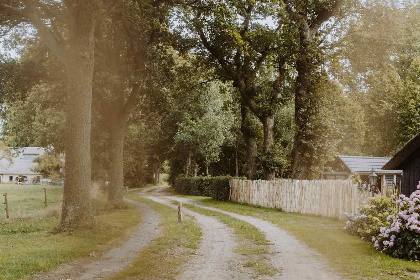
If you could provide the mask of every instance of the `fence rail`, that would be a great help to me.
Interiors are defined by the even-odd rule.
[[[264,207],[281,209],[288,212],[294,212],[306,214],[311,214],[344,219],[347,214],[353,214],[357,213],[357,207],[367,200],[369,193],[359,190],[356,185],[349,180],[283,180],[269,181],[257,180],[259,181],[231,179],[230,184],[230,200],[234,202],[242,203]]]

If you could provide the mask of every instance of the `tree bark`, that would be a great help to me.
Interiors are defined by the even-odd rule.
[[[157,167],[157,168],[155,172],[155,179],[157,185],[160,181],[160,176],[161,166]]]
[[[110,177],[108,193],[108,203],[114,207],[118,208],[123,204],[124,184],[124,172],[123,168],[124,164],[124,144],[126,128],[126,124],[125,117],[124,113],[120,111],[122,103],[117,105],[118,101],[112,105],[118,107],[113,109],[113,114],[111,114],[110,125],[110,141],[109,145],[110,159]]]
[[[93,68],[93,47],[85,59],[79,57],[75,57],[72,63],[66,64],[67,68],[69,95],[67,102],[66,129],[66,137],[65,144],[66,148],[65,159],[65,165],[66,173],[63,198],[63,205],[60,229],[65,230],[92,225],[93,216],[90,197],[91,175],[91,154],[90,149],[91,115],[92,90]]]
[[[185,177],[188,177],[189,175],[189,171],[191,163],[191,157],[192,156],[188,155],[186,164],[186,168]]]
[[[241,103],[241,130],[245,141],[247,152],[247,161],[245,173],[248,179],[252,180],[255,179],[256,172],[257,168],[256,164],[257,156],[257,143],[253,129],[252,131],[250,116],[251,112],[247,106]]]
[[[93,222],[93,216],[90,197],[91,177],[91,118],[92,88],[94,65],[94,58],[95,42],[94,38],[95,24],[95,13],[98,8],[99,1],[94,1],[87,3],[80,3],[76,6],[71,8],[70,13],[72,17],[70,38],[69,43],[69,48],[67,56],[63,61],[66,67],[68,83],[67,113],[66,118],[65,163],[66,175],[64,188],[62,214],[61,218],[60,229],[65,230],[81,227],[92,226]]]
[[[299,52],[296,64],[297,77],[296,77],[295,100],[295,129],[294,144],[292,152],[292,176],[296,179],[310,179],[314,176],[311,168],[314,163],[314,158],[316,155],[316,142],[315,135],[311,131],[315,122],[312,118],[317,106],[314,93],[318,75],[315,70],[320,65],[322,60],[320,56],[321,52],[316,37],[318,30],[322,24],[331,18],[342,6],[344,0],[335,0],[328,3],[318,3],[315,16],[309,12],[313,9],[307,1],[297,1],[293,3],[298,7],[293,7],[292,1],[285,0],[286,8],[289,18],[297,24],[299,35]]]
[[[264,179],[267,180],[274,180],[275,176],[275,171],[273,167],[273,163],[271,161],[273,157],[274,139],[274,116],[270,115],[271,116],[265,116],[262,121],[263,123],[264,137],[263,144],[264,164],[263,162],[264,174]]]
[[[238,137],[236,137],[235,150],[235,176],[238,177],[239,177],[239,165],[238,148]]]
[[[296,62],[296,69],[298,74],[296,78],[295,101],[295,129],[294,144],[292,152],[292,177],[296,179],[305,179],[310,177],[311,158],[306,155],[313,156],[314,151],[311,151],[309,144],[312,140],[311,137],[308,133],[310,124],[309,119],[312,114],[311,105],[311,73],[314,67],[313,62],[311,58],[310,47],[313,42],[312,34],[306,18],[303,14],[300,18],[299,23],[300,48],[298,58]]]

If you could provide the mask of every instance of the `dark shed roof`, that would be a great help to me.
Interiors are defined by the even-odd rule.
[[[406,159],[418,149],[420,148],[420,133],[413,138],[405,144],[405,146],[398,151],[398,152],[381,168],[390,170],[401,169],[401,166]]]

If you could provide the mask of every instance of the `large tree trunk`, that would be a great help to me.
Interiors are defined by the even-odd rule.
[[[110,125],[110,141],[109,145],[110,159],[110,179],[108,193],[108,203],[114,207],[118,208],[123,204],[124,184],[124,172],[123,168],[124,164],[124,144],[126,128],[126,123],[124,114],[121,112],[119,104],[114,103],[113,105],[118,107],[113,110],[114,114],[111,114]]]
[[[247,160],[246,169],[245,173],[248,179],[252,180],[255,179],[256,172],[257,168],[256,164],[257,156],[257,143],[253,129],[252,129],[250,117],[251,112],[246,105],[242,104],[241,107],[241,130],[245,141],[247,152]]]
[[[93,224],[93,216],[90,197],[91,177],[91,118],[92,88],[94,65],[94,57],[95,43],[94,39],[95,23],[95,18],[94,14],[98,8],[98,1],[93,1],[88,3],[81,3],[71,8],[70,13],[72,17],[71,30],[68,53],[64,61],[66,68],[68,83],[68,90],[66,124],[65,157],[65,168],[66,172],[63,199],[62,213],[60,227],[61,230],[89,226]]]
[[[69,87],[69,97],[67,101],[66,132],[66,137],[65,170],[66,170],[63,201],[62,215],[60,227],[63,230],[91,225],[93,220],[90,197],[91,177],[91,154],[90,150],[91,116],[92,87],[93,71],[93,47],[85,58],[75,57],[72,63],[67,64],[67,71]],[[93,41],[93,32],[91,38]]]
[[[311,176],[311,158],[314,154],[310,144],[313,140],[309,132],[310,130],[310,124],[309,119],[312,115],[311,100],[310,93],[311,95],[311,73],[313,69],[313,62],[311,58],[311,54],[309,49],[313,40],[307,21],[306,23],[303,19],[299,26],[300,36],[300,49],[299,56],[296,62],[296,67],[297,73],[295,95],[295,129],[294,144],[292,152],[292,177],[296,179],[305,179]]]
[[[289,14],[289,18],[297,24],[299,32],[299,52],[296,64],[297,75],[296,79],[295,100],[295,130],[294,145],[292,153],[292,177],[298,179],[310,179],[314,177],[313,167],[316,157],[324,156],[317,154],[317,135],[313,133],[316,122],[313,118],[316,112],[318,106],[316,97],[314,97],[319,75],[316,70],[322,63],[320,44],[316,37],[322,25],[341,9],[345,1],[341,0],[330,0],[327,5],[321,2],[316,4],[315,7],[310,7],[309,1],[295,1],[294,3],[297,7],[292,8],[292,1],[285,1],[287,14]],[[316,11],[315,15],[312,11]]]
[[[264,179],[267,180],[274,180],[275,176],[275,171],[273,167],[273,163],[270,161],[273,159],[274,137],[274,116],[270,115],[263,118],[262,122],[263,122],[264,137],[263,144],[264,164],[263,162],[264,174]]]

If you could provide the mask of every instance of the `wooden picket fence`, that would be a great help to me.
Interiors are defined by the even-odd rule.
[[[358,206],[369,197],[369,193],[358,189],[356,185],[349,180],[281,180],[269,181],[257,180],[259,181],[231,179],[230,184],[230,200],[234,202],[270,208],[282,209],[284,211],[318,215],[343,219],[349,214],[356,214]]]

